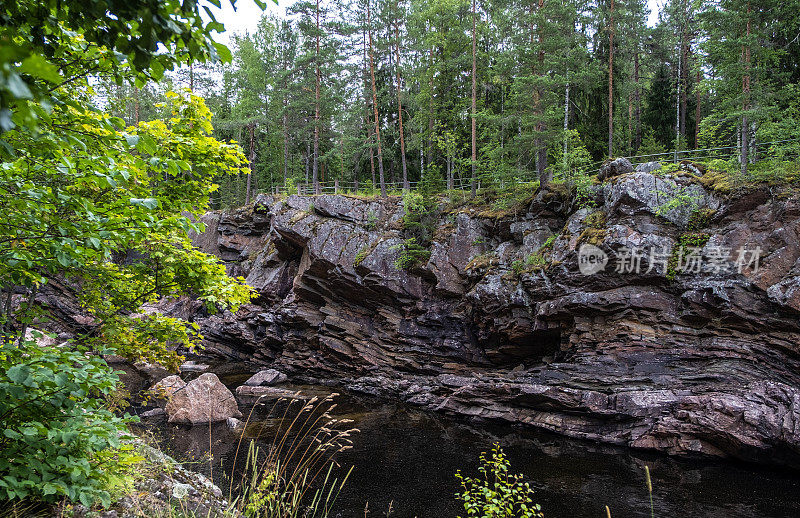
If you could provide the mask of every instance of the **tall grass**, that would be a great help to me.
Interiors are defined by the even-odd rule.
[[[252,439],[248,445],[245,465],[238,482],[239,495],[233,499],[235,466],[252,418],[253,409],[249,414],[237,447],[231,474],[231,485],[229,495],[232,510],[248,518],[326,518],[330,513],[339,494],[351,474],[351,467],[340,480],[334,473],[334,468],[340,467],[335,456],[352,447],[351,435],[358,429],[347,427],[353,421],[333,418],[331,412],[336,406],[332,401],[337,394],[332,394],[322,399],[315,397],[303,402],[293,399],[289,400],[278,421],[278,426],[270,444],[262,450]],[[275,402],[268,415],[273,415],[279,403],[288,400],[282,399]]]

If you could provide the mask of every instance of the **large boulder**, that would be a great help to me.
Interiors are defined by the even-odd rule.
[[[166,407],[169,423],[196,424],[225,421],[231,417],[241,417],[234,395],[221,383],[216,375],[212,373],[205,373],[186,384],[184,388],[175,392],[172,396]]]
[[[618,158],[616,159],[607,161],[600,167],[599,176],[598,174],[600,180],[608,179],[617,176],[630,173],[634,171],[634,168],[631,162],[625,158]]]
[[[186,387],[187,383],[177,375],[170,375],[153,385],[149,390],[149,392],[157,397],[168,400],[172,398],[174,394]]]

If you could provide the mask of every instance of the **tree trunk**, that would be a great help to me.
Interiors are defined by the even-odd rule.
[[[747,111],[750,109],[750,95],[751,91],[750,80],[751,52],[750,42],[751,24],[750,16],[751,12],[751,6],[748,1],[747,8],[746,36],[747,40],[743,50],[745,69],[742,88],[743,96],[743,108],[741,142],[741,171],[742,175],[747,175],[749,156],[749,124]]]
[[[564,111],[563,126],[563,131],[564,135],[562,164],[563,170],[563,174],[566,175],[569,173],[568,168],[568,143],[569,139],[568,136],[569,110],[570,88],[569,79],[567,82],[565,89]]]
[[[134,86],[134,117],[135,125],[138,126],[140,122],[140,105],[139,92],[139,88]]]
[[[320,56],[319,19],[319,0],[317,0],[315,14],[316,27],[315,46],[315,104],[314,127],[313,174],[314,194],[320,194],[320,188],[318,175],[319,161],[319,141],[320,101],[320,67],[319,60]]]
[[[615,34],[614,17],[615,1],[611,0],[610,9],[609,54],[608,74],[609,76],[608,97],[608,107],[609,111],[608,118],[608,154],[609,158],[613,158],[613,118],[614,114],[613,107],[613,70],[614,48],[614,38]]]
[[[364,120],[367,133],[367,143],[369,147],[370,163],[372,187],[374,189],[376,185],[376,174],[374,153],[372,136],[371,109],[370,102],[371,96],[369,91],[368,74],[367,32],[365,23],[365,29],[362,33],[363,81],[363,87],[365,106],[365,116]]]
[[[284,146],[283,159],[283,185],[286,185],[288,174],[289,149],[288,132],[288,127],[287,114],[284,112],[282,119],[283,133]],[[284,110],[287,110],[286,105],[284,100]]]
[[[696,93],[695,128],[694,137],[694,147],[697,148],[699,147],[699,137],[701,117],[701,92],[700,85],[702,78],[702,73],[700,68],[698,64],[698,66],[695,89]]]
[[[433,151],[435,119],[434,104],[434,72],[433,68],[434,58],[433,46],[429,50],[429,68],[430,72],[429,81],[429,87],[430,91],[429,100],[428,136],[428,160],[429,166],[433,163],[434,159]]]
[[[678,154],[680,139],[680,110],[681,82],[681,64],[682,56],[679,51],[678,58],[678,65],[676,73],[676,90],[677,88],[675,103],[676,110],[675,111],[675,143],[674,162],[678,162]]]
[[[307,185],[309,181],[309,177],[311,158],[311,146],[307,136],[306,137],[306,141],[305,164],[305,182]]]
[[[637,40],[636,50],[634,54],[634,61],[635,101],[635,130],[634,149],[633,154],[637,155],[641,146],[642,140],[641,109],[641,94],[639,72],[639,53],[638,42]]]
[[[250,123],[249,128],[250,135],[249,136],[249,164],[250,170],[247,176],[246,187],[245,206],[250,203],[251,194],[252,178],[254,174],[254,162],[255,158],[254,137],[254,131],[255,123]]]
[[[397,94],[398,109],[399,131],[401,150],[402,176],[403,188],[406,192],[411,188],[408,180],[403,123],[403,112],[401,96],[400,62],[400,47],[399,20],[396,20],[395,26],[396,48],[396,72]]]
[[[476,196],[477,182],[476,172],[477,156],[476,147],[477,149],[476,122],[477,72],[477,65],[476,58],[477,54],[476,37],[476,0],[472,0],[472,84],[471,111],[471,197]]]
[[[688,57],[689,41],[683,41],[681,58],[682,66],[680,70],[681,78],[681,91],[680,100],[681,104],[680,113],[680,133],[685,142],[686,139],[686,122],[688,107]]]
[[[377,93],[374,69],[373,47],[373,43],[371,25],[371,21],[370,0],[367,0],[367,23],[368,27],[369,57],[370,71],[372,90],[374,118],[375,124],[375,134],[377,146],[379,177],[381,193],[381,197],[386,198],[386,192],[384,170],[382,159],[382,151],[380,133],[379,116],[377,104]]]

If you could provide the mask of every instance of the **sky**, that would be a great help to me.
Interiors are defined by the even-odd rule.
[[[231,39],[231,34],[247,32],[254,33],[262,12],[253,0],[236,0],[236,11],[231,6],[229,1],[222,0],[220,9],[210,7],[218,21],[224,24],[226,32],[218,36],[218,41],[227,45]],[[267,6],[267,11],[274,13],[281,17],[285,16],[285,9],[293,0],[278,0],[278,6],[272,0],[266,0]],[[664,4],[665,0],[647,0],[648,6],[651,12],[647,25],[654,26],[657,22],[659,7]]]

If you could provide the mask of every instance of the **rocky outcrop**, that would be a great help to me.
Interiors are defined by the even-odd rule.
[[[469,205],[450,211],[442,204],[428,262],[405,271],[393,266],[404,238],[401,202],[341,196],[275,198],[261,195],[250,208],[206,215],[206,232],[196,238],[197,245],[225,260],[232,275],[243,275],[259,295],[236,314],[204,316],[198,304],[188,300],[164,302],[165,311],[201,322],[207,353],[248,359],[300,378],[334,381],[360,391],[395,398],[440,411],[527,424],[566,435],[676,454],[702,454],[800,466],[800,202],[794,194],[763,188],[725,198],[705,189],[694,175],[663,176],[618,163],[607,169],[611,179],[594,191],[594,207],[580,207],[557,189],[532,193],[529,202],[506,211],[482,211]],[[607,267],[591,276],[580,273],[581,248],[590,244],[606,255]],[[739,253],[760,248],[758,268]]]

